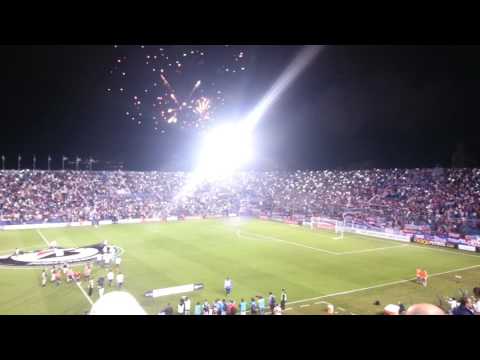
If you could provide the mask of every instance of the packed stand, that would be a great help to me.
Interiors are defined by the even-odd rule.
[[[192,174],[180,172],[145,172],[29,171],[0,171],[0,225],[52,222],[72,222],[90,220],[107,220],[137,218],[161,218],[171,215],[176,216],[242,214],[280,214],[285,217],[300,214],[305,217],[318,216],[341,220],[347,219],[351,221],[396,229],[402,229],[408,225],[425,226],[438,235],[451,233],[480,235],[480,169],[395,169],[385,170],[376,169],[372,170],[344,171],[250,172],[240,173],[231,178],[213,182],[203,181],[186,193]]]

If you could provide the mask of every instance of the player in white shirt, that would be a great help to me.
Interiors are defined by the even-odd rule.
[[[190,315],[191,307],[191,300],[187,297],[186,296],[184,301],[185,309],[185,315]]]
[[[124,277],[123,272],[122,274],[121,272],[117,274],[116,279],[118,288],[121,289],[123,285],[124,281]]]
[[[51,271],[50,269],[51,273],[51,281],[52,283],[55,282],[56,278],[55,269],[55,267],[52,267]]]
[[[43,270],[41,276],[41,281],[42,287],[45,287],[47,282],[47,274],[45,270]]]
[[[104,294],[104,290],[105,291],[104,287],[101,287],[97,290],[99,290],[99,295],[100,299]]]
[[[183,300],[184,299],[181,299],[178,305],[177,309],[177,313],[181,315],[185,315],[185,304]]]
[[[103,256],[104,266],[108,267],[110,264],[111,259],[111,255],[109,253],[105,253]]]
[[[109,283],[109,286],[110,288],[114,279],[114,274],[112,270],[110,269],[108,273],[107,274],[107,279]]]
[[[121,257],[116,257],[115,262],[116,267],[119,268],[122,260]]]
[[[229,296],[231,294],[232,288],[232,281],[228,276],[225,280],[224,284],[224,288],[226,293],[226,296]]]

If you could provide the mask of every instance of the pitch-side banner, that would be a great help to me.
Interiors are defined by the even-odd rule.
[[[146,292],[145,295],[147,297],[151,297],[155,298],[159,297],[172,295],[192,292],[197,291],[198,291],[204,288],[204,285],[201,283],[197,283],[195,284],[191,284],[185,285],[166,288],[160,289],[156,289]]]

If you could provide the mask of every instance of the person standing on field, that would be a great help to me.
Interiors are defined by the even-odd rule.
[[[285,308],[287,301],[287,296],[286,289],[284,288],[282,288],[281,299],[280,306],[281,304],[281,309],[284,310],[285,310]]]
[[[60,285],[61,281],[61,270],[57,270],[55,273],[55,278],[56,286],[58,287]]]
[[[89,280],[88,291],[88,296],[91,297],[92,297],[94,286],[94,280],[92,279]]]
[[[186,296],[184,301],[185,307],[185,315],[190,315],[191,307],[191,300],[187,297]]]
[[[197,302],[194,309],[194,315],[202,315],[202,304],[201,306],[200,302]]]
[[[246,315],[247,313],[247,304],[244,299],[241,299],[240,306],[240,315]]]
[[[177,308],[177,313],[180,315],[185,315],[185,306],[183,298],[182,300],[181,298]]]
[[[47,274],[45,270],[43,270],[41,276],[41,281],[42,287],[45,287],[47,282]]]
[[[117,268],[117,270],[120,266],[122,260],[121,257],[119,257],[119,256],[115,258],[115,264]]]
[[[122,272],[119,272],[117,275],[116,279],[118,288],[121,289],[123,285],[124,281],[124,276]]]
[[[226,293],[226,297],[227,297],[231,294],[232,288],[232,280],[228,277],[227,277],[224,283],[224,288]]]
[[[276,304],[276,300],[275,297],[271,291],[269,294],[268,302],[270,309],[272,315],[274,313],[274,309]]]
[[[265,300],[262,295],[261,297],[260,295],[258,302],[259,313],[260,315],[264,315],[265,313]]]
[[[252,298],[251,300],[250,307],[250,311],[251,315],[257,315],[258,309],[258,308],[255,298]]]
[[[107,278],[109,285],[110,288],[112,285],[112,283],[114,279],[114,274],[112,270],[111,268],[107,274]]]
[[[91,269],[91,264],[86,264],[84,267],[84,276],[85,280],[89,281],[88,280],[90,279],[91,273],[92,267]]]

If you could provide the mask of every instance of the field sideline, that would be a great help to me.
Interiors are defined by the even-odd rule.
[[[407,305],[420,302],[438,303],[438,296],[458,296],[460,288],[471,291],[474,286],[479,286],[480,256],[456,250],[442,249],[350,234],[346,233],[344,239],[335,239],[332,231],[315,231],[285,224],[238,218],[220,220],[201,220],[162,224],[156,223],[132,225],[111,225],[98,228],[89,227],[12,231],[0,231],[0,254],[8,254],[18,247],[25,250],[46,248],[46,241],[56,241],[59,246],[68,247],[91,245],[106,240],[124,249],[122,270],[125,275],[125,289],[134,295],[148,313],[155,314],[169,302],[176,308],[179,295],[155,300],[143,296],[145,292],[153,289],[202,282],[206,288],[190,296],[193,302],[224,298],[223,280],[230,275],[234,285],[232,298],[239,302],[242,297],[248,300],[255,295],[261,294],[266,297],[271,290],[279,299],[281,287],[287,288],[289,301],[287,314],[323,314],[327,303],[334,304],[339,314],[373,314],[381,312],[383,308],[372,304],[377,299],[384,305],[401,301]],[[90,309],[90,302],[85,292],[87,285],[84,281],[79,285],[63,283],[58,289],[49,283],[45,289],[40,287],[40,269],[22,269],[0,268],[0,314],[82,314]],[[426,268],[431,275],[428,288],[424,288],[412,281],[417,267]],[[107,274],[105,269],[94,268],[94,277]],[[96,290],[91,300],[96,302],[98,295]]]

